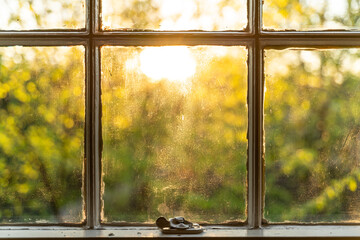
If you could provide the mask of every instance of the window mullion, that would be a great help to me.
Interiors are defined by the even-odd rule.
[[[86,228],[94,228],[99,225],[99,191],[100,180],[99,175],[99,159],[98,154],[99,143],[98,136],[99,124],[98,117],[99,113],[98,90],[96,76],[97,78],[96,68],[97,64],[96,60],[97,58],[96,49],[90,40],[86,50],[87,82],[86,86],[87,90],[86,97],[86,135],[85,139],[86,143],[85,176],[86,195],[85,199],[86,213]]]
[[[263,57],[262,50],[258,42],[254,41],[254,45],[250,48],[249,59],[249,82],[248,86],[249,96],[249,135],[248,140],[249,144],[248,151],[248,221],[250,228],[257,228],[261,227],[262,218],[263,186],[263,82],[262,65]]]
[[[93,34],[100,32],[101,20],[101,0],[88,0],[91,1],[92,6],[91,19],[92,23],[92,27],[90,32]]]
[[[249,51],[249,81],[248,88],[249,113],[248,160],[248,220],[249,228],[260,228],[262,220],[263,185],[263,76],[263,69],[262,65],[263,59],[262,49],[260,43],[261,21],[261,0],[252,0],[253,14],[249,24],[255,24],[250,28],[254,30],[254,39],[253,44]]]
[[[94,226],[99,228],[101,221],[101,214],[102,210],[101,195],[102,179],[101,175],[102,171],[101,157],[102,151],[102,130],[101,125],[102,127],[101,120],[102,111],[101,100],[101,79],[100,75],[101,71],[100,54],[100,47],[93,47],[94,55],[94,62],[95,64],[93,69],[95,73],[94,77],[95,87],[95,97],[94,101],[95,105],[95,112],[94,110],[95,118],[95,134],[94,132],[95,138],[95,147],[94,151],[95,155],[94,161],[95,161],[94,169],[95,185],[94,203],[96,208],[94,210]],[[95,41],[93,41],[93,46],[95,46]]]
[[[95,19],[95,0],[87,0],[88,8],[88,15],[90,19],[87,22],[87,28],[89,32],[89,39],[86,50],[86,75],[87,79],[86,90],[86,135],[85,139],[86,143],[85,176],[85,184],[86,194],[85,199],[86,223],[86,227],[92,229],[98,227],[100,224],[100,185],[101,183],[99,150],[100,146],[99,136],[100,102],[99,98],[100,94],[99,83],[99,50],[93,39],[93,35],[95,24],[94,17]]]

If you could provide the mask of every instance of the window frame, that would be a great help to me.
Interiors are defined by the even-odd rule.
[[[248,48],[248,155],[247,160],[248,174],[247,221],[233,225],[216,225],[206,226],[206,232],[200,235],[194,235],[189,237],[211,238],[216,237],[247,237],[298,237],[302,236],[306,238],[347,236],[360,239],[360,224],[333,224],[291,223],[269,224],[263,219],[265,188],[264,125],[264,49],[279,49],[303,47],[324,48],[360,47],[360,31],[341,30],[331,31],[270,31],[262,30],[262,0],[248,0],[248,26],[245,31],[234,32],[170,31],[129,32],[101,30],[101,7],[100,0],[85,0],[86,4],[85,13],[85,28],[78,30],[54,30],[0,31],[0,46],[66,46],[81,45],[85,47],[85,135],[84,180],[85,204],[84,208],[86,218],[83,223],[75,224],[0,224],[0,238],[12,238],[59,237],[84,238],[118,236],[127,238],[148,237],[163,237],[153,225],[139,224],[101,224],[101,155],[102,143],[101,120],[101,62],[100,48],[105,45],[122,46],[205,45],[212,45],[229,46],[240,45]]]

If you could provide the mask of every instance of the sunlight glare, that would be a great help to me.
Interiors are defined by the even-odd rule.
[[[152,80],[156,82],[162,79],[166,79],[172,82],[185,83],[189,78],[195,74],[196,68],[196,62],[190,51],[187,47],[183,46],[168,46],[166,47],[157,47],[147,48],[142,51],[140,55],[140,68],[142,72],[146,75]]]

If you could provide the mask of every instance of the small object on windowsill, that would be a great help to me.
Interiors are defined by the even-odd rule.
[[[203,229],[199,224],[190,222],[184,219],[184,217],[178,217],[172,218],[171,217],[169,221],[164,217],[159,217],[156,221],[156,225],[161,229],[162,233],[167,234],[195,234],[202,233]]]

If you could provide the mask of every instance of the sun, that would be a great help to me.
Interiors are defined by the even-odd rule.
[[[185,83],[189,80],[188,79],[194,75],[196,71],[196,61],[188,47],[182,46],[167,46],[165,47],[155,47],[145,48],[140,54],[140,68],[143,73],[150,78],[151,81],[156,82],[165,79],[172,82]]]

